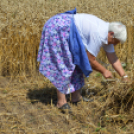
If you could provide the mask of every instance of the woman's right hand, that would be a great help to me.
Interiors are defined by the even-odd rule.
[[[105,70],[102,75],[107,79],[108,78],[113,78],[112,74],[109,70]]]

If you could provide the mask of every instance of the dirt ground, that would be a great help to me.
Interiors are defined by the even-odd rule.
[[[133,116],[134,118],[133,110],[133,99],[134,83],[129,83],[125,84],[120,82],[118,78],[113,79],[110,81],[106,81],[98,72],[93,72],[90,77],[85,79],[85,85],[82,91],[82,95],[93,99],[93,102],[81,102],[76,106],[69,103],[70,96],[67,96],[68,102],[72,109],[72,113],[68,113],[68,111],[63,112],[56,108],[56,102],[57,100],[55,87],[50,83],[47,79],[40,75],[34,78],[28,77],[8,78],[0,77],[0,130],[1,134],[63,134],[118,134],[129,133],[133,134],[134,130],[133,125],[134,127]]]

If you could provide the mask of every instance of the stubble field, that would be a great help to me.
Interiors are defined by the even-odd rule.
[[[5,134],[55,134],[121,134],[125,133],[134,134],[134,107],[134,75],[134,60],[133,62],[134,57],[133,53],[134,49],[134,39],[133,41],[134,33],[134,1],[115,0],[111,1],[105,0],[94,1],[90,0],[56,0],[36,0],[32,1],[24,0],[15,0],[11,1],[0,0],[0,78],[0,133]],[[42,28],[46,20],[52,16],[60,12],[64,12],[75,8],[76,7],[79,12],[91,13],[107,21],[121,21],[128,26],[128,38],[125,44],[116,46],[116,52],[121,61],[124,68],[130,79],[130,83],[123,83],[122,79],[116,73],[109,64],[102,50],[97,58],[99,62],[112,71],[114,78],[111,80],[105,80],[99,72],[93,72],[89,78],[85,78],[85,86],[83,87],[82,94],[89,98],[93,98],[94,102],[80,102],[77,107],[69,103],[71,107],[72,107],[72,114],[63,114],[55,106],[57,100],[55,87],[50,83],[51,82],[38,72],[38,64],[36,60]],[[68,100],[69,101],[69,96],[67,96]]]

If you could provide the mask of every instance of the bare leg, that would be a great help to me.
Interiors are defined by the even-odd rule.
[[[81,100],[82,98],[80,91],[81,90],[77,90],[71,94],[71,102],[76,102]]]
[[[67,103],[66,97],[64,93],[63,95],[60,91],[57,90],[57,97],[58,101],[57,102],[57,106],[58,108],[62,107],[65,103]]]

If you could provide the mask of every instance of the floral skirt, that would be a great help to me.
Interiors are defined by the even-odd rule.
[[[84,81],[83,74],[80,68],[73,63],[73,58],[71,53],[69,49],[69,42],[68,44],[71,21],[73,16],[72,14],[57,14],[48,20],[45,24],[43,28],[41,39],[39,47],[37,61],[40,61],[39,72],[49,79],[54,86],[62,93],[64,94],[68,94],[73,92],[79,89],[84,85]]]

